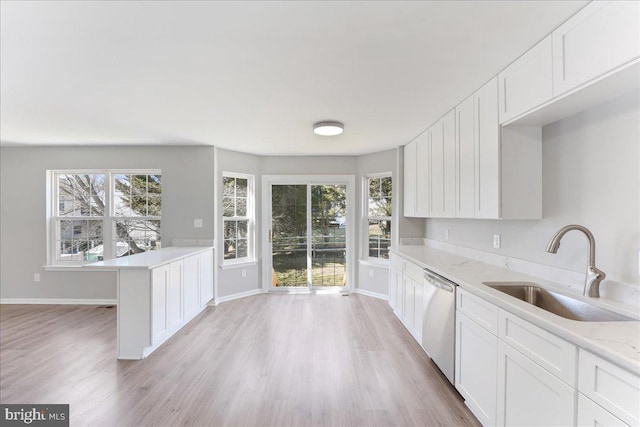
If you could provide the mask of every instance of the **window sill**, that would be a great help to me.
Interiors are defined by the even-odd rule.
[[[230,263],[223,263],[220,267],[221,270],[225,270],[239,268],[244,268],[254,266],[256,266],[258,262],[257,260],[248,260],[246,261],[242,261]]]
[[[388,269],[390,264],[388,260],[378,260],[370,258],[366,259],[362,259],[358,262],[362,265],[373,267],[382,268]]]
[[[43,268],[45,271],[72,272],[78,272],[83,271],[81,272],[94,271],[105,271],[101,270],[93,269],[87,265],[81,265],[75,264],[77,265],[44,265]]]

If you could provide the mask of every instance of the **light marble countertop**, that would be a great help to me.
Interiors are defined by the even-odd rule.
[[[214,248],[209,246],[203,247],[179,247],[168,247],[133,255],[98,262],[84,265],[83,267],[92,270],[105,270],[110,271],[124,269],[151,269],[200,253],[208,251]]]
[[[551,282],[447,252],[420,245],[401,245],[391,251],[425,268],[425,267],[456,283],[462,288],[546,330],[602,357],[640,376],[640,321],[616,322],[584,322],[566,319],[500,292],[482,284],[491,281],[513,281],[534,282],[546,288],[586,301],[593,304],[640,320],[640,310],[636,307],[602,299],[587,298],[567,288]]]

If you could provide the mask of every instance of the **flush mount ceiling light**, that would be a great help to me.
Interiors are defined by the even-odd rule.
[[[342,123],[335,121],[325,121],[319,122],[314,124],[313,129],[314,133],[318,135],[325,136],[335,136],[343,133],[344,127]]]

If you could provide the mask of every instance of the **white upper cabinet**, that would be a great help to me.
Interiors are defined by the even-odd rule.
[[[552,59],[552,36],[550,35],[543,40],[523,55],[498,75],[499,85],[499,120],[501,124],[520,115],[549,100],[553,97]]]
[[[497,79],[493,78],[473,95],[475,126],[474,130],[475,176],[475,201],[474,214],[475,218],[500,218],[500,162],[501,158],[500,147],[500,127],[498,121],[498,100]]]
[[[416,171],[417,144],[415,140],[404,146],[404,195],[404,207],[403,205],[404,216],[408,217],[412,217],[416,215],[416,182],[417,180]]]
[[[430,217],[455,217],[456,155],[455,126],[455,109],[448,113],[429,129],[430,153],[429,174],[430,172]]]
[[[465,218],[473,218],[475,210],[475,185],[474,181],[475,177],[475,163],[474,122],[474,113],[473,96],[470,96],[455,108],[456,128],[456,185],[455,216]]]
[[[640,58],[640,1],[593,1],[552,33],[553,43],[553,94],[557,96]]]
[[[430,176],[429,169],[430,159],[429,155],[430,149],[430,144],[428,132],[426,131],[418,137],[416,141],[416,160],[417,164],[416,177],[416,207],[415,216],[420,217],[425,217],[429,216],[430,204]]]

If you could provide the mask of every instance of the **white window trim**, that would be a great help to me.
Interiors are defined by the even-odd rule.
[[[223,206],[222,201],[224,197],[224,178],[234,178],[247,179],[247,216],[241,217],[224,217],[224,208],[221,208],[222,212],[222,227],[221,231],[222,249],[222,263],[219,268],[223,269],[246,266],[256,263],[255,248],[255,176],[251,174],[238,173],[234,172],[223,171],[221,183],[221,202],[220,206]],[[225,218],[231,221],[244,220],[248,220],[247,231],[247,257],[228,259],[224,259],[224,234]]]
[[[369,220],[389,220],[393,225],[393,216],[385,217],[369,217],[368,213],[369,209],[369,188],[368,181],[371,179],[389,177],[391,178],[393,184],[393,175],[391,171],[387,171],[363,175],[362,186],[362,251],[361,261],[368,263],[372,265],[387,266],[389,263],[389,259],[369,256],[369,233],[368,224]],[[392,204],[394,203],[392,194]]]
[[[57,220],[70,217],[57,217],[58,197],[56,185],[54,181],[56,174],[105,174],[105,210],[109,214],[102,217],[103,223],[103,256],[105,260],[113,258],[112,241],[112,226],[114,222],[113,202],[112,198],[114,191],[113,176],[118,174],[147,175],[162,175],[161,169],[55,169],[46,171],[46,228],[47,264],[43,267],[48,271],[87,271],[87,269],[79,269],[84,265],[89,264],[96,261],[67,261],[63,262],[56,259],[57,252],[55,246],[57,227],[53,225]],[[150,218],[157,219],[157,217],[140,217],[140,219]],[[93,217],[83,217],[80,219],[89,219]]]

